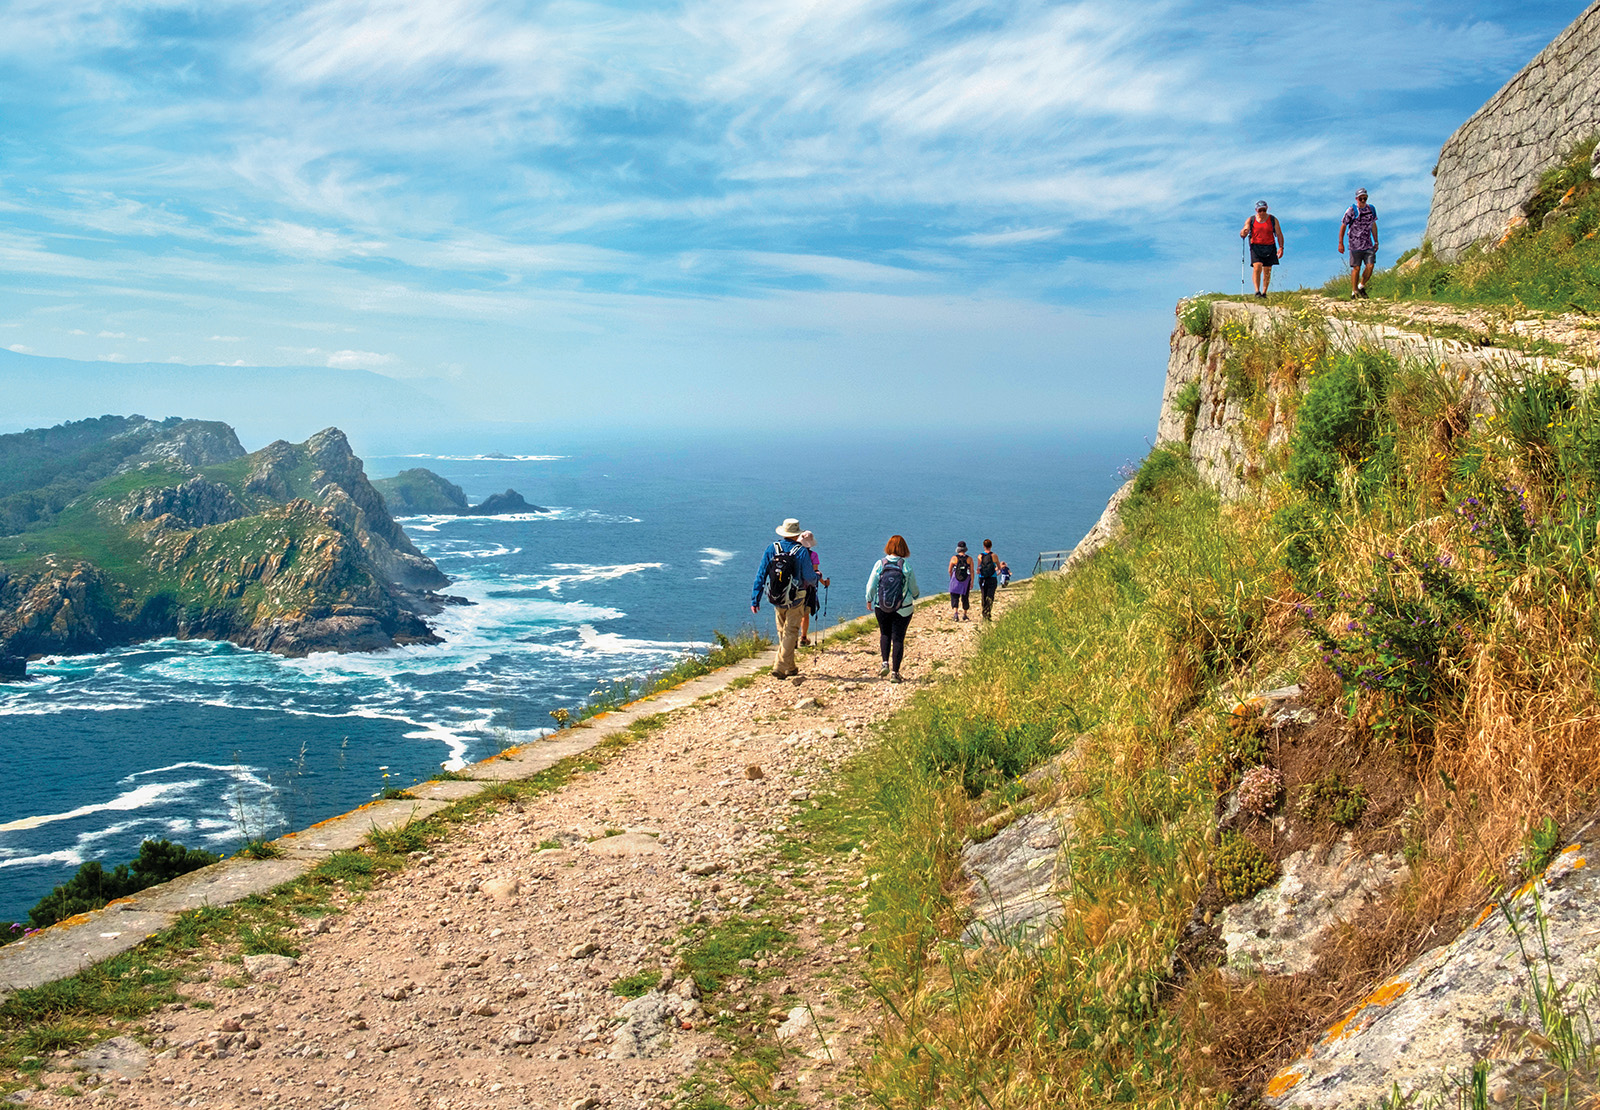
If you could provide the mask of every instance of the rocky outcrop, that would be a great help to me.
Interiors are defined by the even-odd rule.
[[[1353,920],[1392,884],[1403,881],[1409,872],[1403,860],[1385,854],[1367,855],[1357,852],[1348,834],[1331,846],[1319,845],[1291,854],[1283,861],[1280,880],[1247,901],[1227,906],[1223,912],[1220,932],[1226,951],[1226,967],[1237,976],[1261,973],[1279,975],[1309,971],[1315,965],[1320,944],[1340,923]]]
[[[224,423],[212,421],[180,421],[176,423],[148,421],[138,429],[131,431],[132,435],[155,435],[154,439],[144,445],[138,454],[120,469],[126,470],[153,462],[168,462],[191,468],[199,468],[229,461],[243,456],[245,452],[233,429]]]
[[[1541,175],[1573,145],[1600,130],[1600,1],[1590,5],[1577,19],[1461,126],[1444,145],[1434,171],[1435,185],[1425,237],[1440,257],[1450,261],[1474,241],[1501,234],[1534,195]]]
[[[240,519],[248,513],[227,485],[198,478],[193,478],[177,486],[143,490],[130,494],[121,511],[121,520],[125,523],[132,521],[159,522],[172,527],[197,528]]]
[[[1359,1001],[1305,1056],[1270,1080],[1263,1100],[1268,1106],[1325,1110],[1382,1105],[1395,1089],[1406,1099],[1444,1097],[1468,1079],[1474,1062],[1488,1061],[1487,1089],[1494,1104],[1539,1106],[1553,1037],[1575,1036],[1579,1043],[1592,1043],[1595,1031],[1581,1018],[1574,1029],[1561,1030],[1558,1015],[1574,1013],[1595,990],[1600,941],[1592,909],[1600,900],[1600,874],[1591,862],[1600,825],[1589,824],[1543,873],[1501,905],[1487,905],[1463,935],[1422,955]]]

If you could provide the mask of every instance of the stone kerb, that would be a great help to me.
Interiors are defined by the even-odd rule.
[[[1425,237],[1440,257],[1450,260],[1475,241],[1502,233],[1535,192],[1540,175],[1570,147],[1600,129],[1600,0],[1596,1],[1462,125],[1443,146],[1435,171],[1435,185]]]
[[[524,746],[504,751],[466,769],[466,779],[421,783],[407,791],[412,797],[376,801],[279,838],[274,844],[283,854],[281,858],[262,860],[233,857],[112,903],[102,909],[71,917],[0,949],[0,1001],[13,991],[41,986],[72,975],[97,962],[124,953],[175,923],[179,914],[208,906],[230,905],[294,880],[335,852],[357,848],[374,829],[390,829],[429,816],[498,782],[528,778],[625,730],[640,718],[683,708],[745,676],[753,675],[776,660],[776,650],[770,650]],[[859,620],[838,626],[842,628],[863,623]]]

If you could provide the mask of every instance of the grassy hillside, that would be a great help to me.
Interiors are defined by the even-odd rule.
[[[1453,933],[1465,915],[1548,860],[1562,822],[1595,804],[1600,775],[1600,394],[1553,372],[1490,382],[1493,416],[1476,416],[1462,380],[1373,350],[1332,351],[1314,317],[1301,313],[1264,335],[1229,336],[1228,394],[1243,401],[1247,436],[1270,384],[1303,388],[1287,446],[1265,450],[1250,498],[1225,505],[1199,481],[1183,447],[1155,451],[1140,468],[1121,540],[1065,579],[1047,579],[987,637],[968,676],[920,696],[837,803],[870,827],[871,953],[893,1020],[868,1080],[882,1106],[1250,1106],[1267,1080],[1383,976]],[[1271,882],[1288,851],[1349,833],[1359,849],[1404,855],[1410,877],[1381,904],[1334,934],[1310,973],[1227,978],[1205,933],[1221,909]],[[1054,757],[1064,769],[1059,792],[1026,804],[1061,804],[1072,816],[1064,922],[1042,947],[966,950],[953,943],[967,911],[958,855],[964,839],[1028,794],[1018,775]],[[1317,723],[1273,741],[1245,698],[1296,682]],[[1256,768],[1270,788],[1219,837],[1220,801]],[[1572,1106],[1593,1094],[1592,1074],[1568,1074]],[[1549,248],[1554,223],[1526,238],[1529,253]],[[1568,235],[1563,250],[1587,260],[1590,240]],[[1581,273],[1549,297],[1585,296]]]

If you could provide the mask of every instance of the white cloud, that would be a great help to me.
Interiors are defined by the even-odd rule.
[[[215,342],[239,342],[243,341],[243,337],[235,336],[211,335],[208,340]]]
[[[979,247],[1009,246],[1048,241],[1059,238],[1063,232],[1058,228],[1026,228],[1003,232],[975,233],[958,237],[951,241],[961,245]]]
[[[35,349],[29,346],[18,343],[9,345],[7,349],[16,353],[25,354],[31,354],[35,353]]]
[[[128,337],[126,332],[114,332],[103,330],[98,333],[98,337],[103,338],[117,338],[119,339]]]
[[[329,368],[374,370],[393,364],[394,359],[391,355],[359,350],[342,350],[331,353],[327,358],[326,364]]]

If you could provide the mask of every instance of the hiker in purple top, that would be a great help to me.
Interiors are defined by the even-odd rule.
[[[974,577],[974,564],[967,552],[967,545],[964,540],[957,543],[957,553],[951,558],[949,566],[952,620],[971,620],[968,610],[969,599]]]
[[[1354,204],[1344,214],[1339,233],[1338,249],[1341,254],[1345,253],[1346,233],[1348,229],[1350,251],[1348,256],[1351,269],[1351,299],[1368,297],[1366,287],[1374,270],[1378,241],[1376,209],[1367,204],[1368,192],[1363,188],[1357,191]]]

